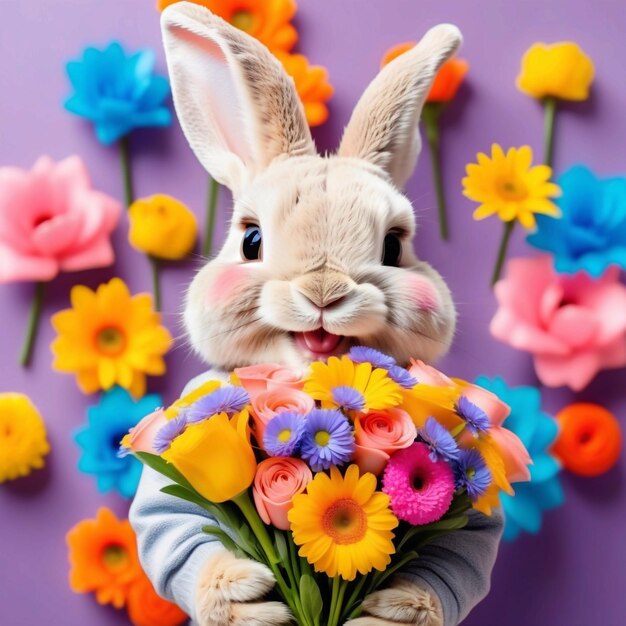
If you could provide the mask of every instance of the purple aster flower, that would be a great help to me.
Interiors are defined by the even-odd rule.
[[[395,365],[388,369],[389,377],[402,387],[409,389],[413,387],[417,384],[417,380],[409,373],[409,371],[402,367],[397,365]]]
[[[386,369],[388,370],[396,364],[395,360],[390,356],[372,348],[364,346],[354,346],[349,351],[348,355],[351,360],[356,363],[371,363],[373,367]]]
[[[418,430],[418,434],[430,449],[430,457],[433,462],[442,459],[449,461],[458,459],[460,455],[460,450],[454,438],[448,430],[444,427],[433,417],[429,417],[425,423],[424,428]]]
[[[481,454],[475,449],[461,451],[459,458],[455,465],[455,476],[457,488],[465,489],[472,500],[475,500],[484,494],[490,485],[492,480],[491,473],[486,464]]]
[[[365,405],[365,401],[363,395],[357,390],[349,386],[337,386],[332,389],[332,395],[335,402],[342,408],[346,410],[362,410]]]
[[[263,445],[266,452],[271,456],[287,457],[292,456],[298,447],[303,436],[305,425],[305,417],[293,411],[283,411],[269,421],[265,429],[263,440]]]
[[[306,418],[304,434],[302,438],[301,449],[301,457],[308,462],[312,470],[316,472],[328,469],[333,465],[339,466],[345,464],[351,459],[355,445],[352,427],[348,419],[339,410],[314,409]]]
[[[472,433],[476,434],[488,431],[491,425],[489,418],[483,410],[464,396],[461,396],[456,404],[455,409],[456,413],[465,421],[467,426]]]
[[[250,401],[249,395],[242,387],[236,386],[225,386],[219,388],[198,400],[185,410],[184,414],[189,424],[198,423],[214,415],[224,412],[230,415],[242,410]]]
[[[181,414],[170,420],[163,426],[159,429],[155,436],[153,445],[155,450],[160,454],[161,454],[169,449],[174,439],[184,432],[187,425],[187,421],[184,414]]]

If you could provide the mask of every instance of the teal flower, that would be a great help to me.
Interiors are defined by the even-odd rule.
[[[496,394],[500,399],[511,407],[511,412],[504,422],[504,426],[515,433],[526,447],[533,461],[533,465],[529,468],[531,477],[529,483],[515,483],[515,496],[500,494],[505,517],[504,541],[513,541],[524,531],[533,534],[539,533],[542,523],[542,516],[544,512],[561,506],[564,502],[564,495],[559,479],[560,465],[554,456],[550,454],[549,449],[557,437],[558,429],[557,422],[541,410],[541,398],[538,389],[528,386],[509,388],[502,378],[489,379],[481,375],[475,383]]]
[[[65,68],[75,92],[65,101],[65,108],[70,112],[91,121],[94,125],[98,140],[107,145],[115,143],[136,128],[170,126],[172,119],[171,110],[164,104],[170,93],[169,83],[165,77],[154,74],[155,56],[151,50],[144,50],[127,55],[119,42],[113,41],[103,51],[89,46],[83,51],[82,59],[69,61]]]
[[[87,425],[76,432],[73,438],[82,450],[78,468],[81,472],[95,476],[98,489],[102,494],[115,489],[124,497],[129,498],[135,495],[143,465],[131,455],[120,457],[118,453],[120,441],[130,428],[134,426],[145,416],[162,404],[161,397],[154,394],[146,396],[135,402],[126,390],[116,386],[102,396],[100,403],[87,409]]]

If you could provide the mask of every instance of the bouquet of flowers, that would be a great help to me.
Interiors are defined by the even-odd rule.
[[[231,374],[230,385],[211,379],[169,407],[150,414],[124,437],[121,448],[173,481],[163,492],[198,504],[218,522],[203,529],[236,554],[266,564],[275,574],[278,594],[286,602],[300,626],[336,625],[359,614],[362,597],[384,586],[392,575],[418,556],[420,548],[435,537],[464,527],[471,507],[490,515],[502,491],[512,494],[511,482],[528,479],[529,456],[517,436],[502,427],[509,408],[490,392],[467,382],[450,378],[417,360],[407,369],[398,366],[391,357],[369,348],[353,347],[348,355],[312,363],[305,375],[272,363],[237,369]]]

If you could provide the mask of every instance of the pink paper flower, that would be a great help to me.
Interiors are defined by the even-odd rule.
[[[381,474],[391,455],[398,450],[408,447],[415,441],[417,434],[416,428],[409,414],[399,408],[392,408],[386,411],[375,411],[364,414],[360,414],[354,419],[356,444],[354,458],[362,473],[370,472],[376,475]]]
[[[119,219],[122,206],[113,198],[92,189],[87,171],[81,159],[75,155],[57,163],[46,157],[40,157],[30,172],[9,166],[0,168],[0,283],[19,281],[49,281],[61,271],[74,271],[107,266],[113,263],[114,257],[109,238]]]
[[[574,391],[581,391],[601,369],[618,368],[626,365],[626,287],[619,283],[619,269],[611,268],[597,281],[582,273],[574,275],[557,275],[553,270],[551,258],[547,255],[536,258],[511,260],[507,267],[507,277],[496,284],[495,291],[499,304],[499,308],[491,323],[490,330],[494,337],[518,349],[530,352],[533,356],[536,374],[544,384],[551,387],[567,385]]]
[[[447,376],[435,368],[426,364],[424,361],[411,359],[408,371],[417,381],[420,384],[436,387],[451,387],[456,384]]]
[[[266,363],[234,369],[234,372],[241,384],[251,396],[269,390],[287,388],[301,390],[303,386],[303,382],[302,373],[281,365],[273,363]]]
[[[293,505],[292,501],[295,496],[303,492],[313,477],[311,471],[305,462],[299,459],[287,457],[274,457],[263,461],[258,465],[253,488],[253,494],[256,507],[261,519],[267,524],[271,524],[282,530],[289,530],[290,526],[287,515]]]
[[[294,412],[301,415],[305,415],[311,412],[315,407],[315,402],[309,395],[299,390],[288,387],[280,387],[276,388],[271,388],[265,391],[260,392],[255,395],[251,394],[251,411],[255,426],[255,433],[258,442],[262,442],[265,429],[270,420],[280,413],[286,411]]]
[[[167,424],[169,420],[167,418],[164,410],[160,408],[154,411],[142,419],[137,425],[130,429],[129,433],[122,439],[121,449],[131,452],[146,452],[154,454],[158,454],[154,447],[154,443],[155,437],[161,428]]]

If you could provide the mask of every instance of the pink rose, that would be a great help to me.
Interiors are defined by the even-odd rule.
[[[263,440],[263,435],[265,428],[271,419],[279,413],[286,411],[294,412],[301,415],[305,415],[315,408],[315,402],[310,396],[299,390],[286,387],[282,387],[266,390],[251,396],[251,411],[255,426],[255,432],[259,445]]]
[[[154,439],[157,433],[168,421],[164,409],[157,409],[142,419],[135,427],[131,428],[129,432],[122,441],[123,447],[133,452],[145,452],[157,454],[153,446]]]
[[[234,369],[234,371],[241,384],[251,396],[267,390],[288,388],[301,390],[303,386],[302,374],[290,368],[273,363],[266,363]]]
[[[491,323],[490,330],[494,337],[518,349],[530,352],[533,356],[536,374],[544,384],[551,387],[567,385],[576,392],[582,390],[601,369],[626,366],[626,288],[619,281],[619,269],[611,268],[597,281],[583,273],[572,275],[557,275],[553,269],[551,259],[548,255],[535,258],[514,259],[508,263],[506,277],[494,286],[499,308]]]
[[[411,359],[411,364],[407,371],[416,379],[419,384],[437,387],[451,387],[456,384],[451,379],[441,372],[433,367],[426,364],[423,361]]]
[[[287,457],[273,457],[263,461],[258,465],[253,487],[253,494],[256,507],[261,519],[267,524],[271,524],[282,530],[289,530],[290,526],[287,515],[292,506],[292,501],[295,496],[303,492],[308,484],[312,479],[312,472],[303,460]]]
[[[358,415],[355,420],[355,452],[354,459],[362,472],[370,472],[378,476],[383,471],[391,455],[398,450],[409,447],[415,441],[417,434],[416,428],[409,414],[402,409],[392,408],[385,411],[374,411]]]
[[[49,281],[61,271],[74,271],[108,266],[113,263],[114,255],[109,238],[120,217],[122,206],[113,198],[92,189],[88,174],[81,158],[74,156],[57,163],[46,157],[41,157],[30,172],[9,166],[0,168],[0,282],[23,281]]]

